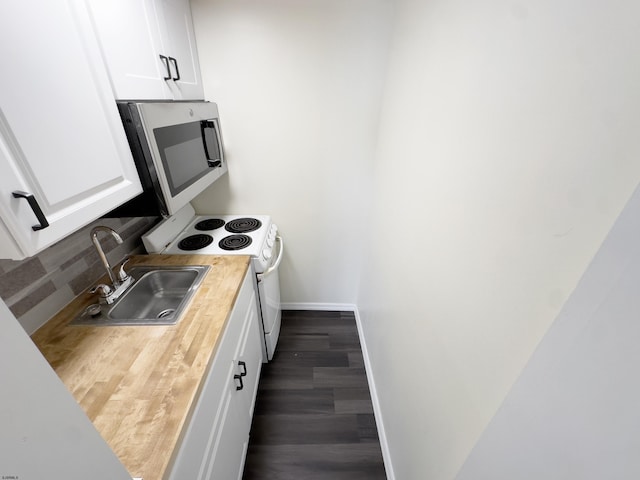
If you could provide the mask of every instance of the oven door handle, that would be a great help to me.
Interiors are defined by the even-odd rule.
[[[257,278],[258,282],[262,280],[276,270],[277,270],[283,258],[284,254],[284,243],[282,238],[280,234],[276,234],[276,240],[280,245],[280,250],[278,256],[276,260],[265,272],[257,274]]]

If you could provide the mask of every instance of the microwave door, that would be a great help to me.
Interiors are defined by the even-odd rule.
[[[219,127],[216,120],[203,120],[201,123],[201,133],[205,156],[210,167],[214,168],[222,166],[222,153]]]

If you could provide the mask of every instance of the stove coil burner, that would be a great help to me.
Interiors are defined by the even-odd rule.
[[[254,231],[260,228],[262,224],[260,220],[253,218],[246,217],[248,218],[240,218],[229,221],[226,223],[225,228],[228,231],[232,233],[246,233]]]
[[[236,250],[240,250],[244,248],[249,246],[252,242],[251,236],[243,235],[231,235],[222,239],[219,243],[219,247],[224,250],[230,250],[228,251]]]
[[[178,244],[178,249],[187,251],[198,250],[205,247],[209,245],[213,242],[213,238],[211,235],[203,234],[196,234],[183,238]]]
[[[217,229],[221,227],[225,224],[224,220],[217,218],[209,218],[211,219],[206,219],[199,222],[194,226],[195,229],[201,231],[207,231]]]

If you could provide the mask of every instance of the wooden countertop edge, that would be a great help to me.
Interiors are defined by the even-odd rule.
[[[68,326],[69,322],[88,305],[95,301],[95,297],[86,293],[79,296],[33,334],[32,339],[132,476],[150,480],[167,478],[190,419],[209,370],[250,262],[249,256],[145,255],[131,257],[131,265],[212,265],[181,319],[176,325],[162,326]]]

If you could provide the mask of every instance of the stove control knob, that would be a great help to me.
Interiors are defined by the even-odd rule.
[[[262,253],[262,255],[265,260],[269,260],[272,256],[271,250],[265,248]]]
[[[274,239],[270,236],[267,240],[266,242],[268,247],[270,248],[273,247],[274,243]]]

